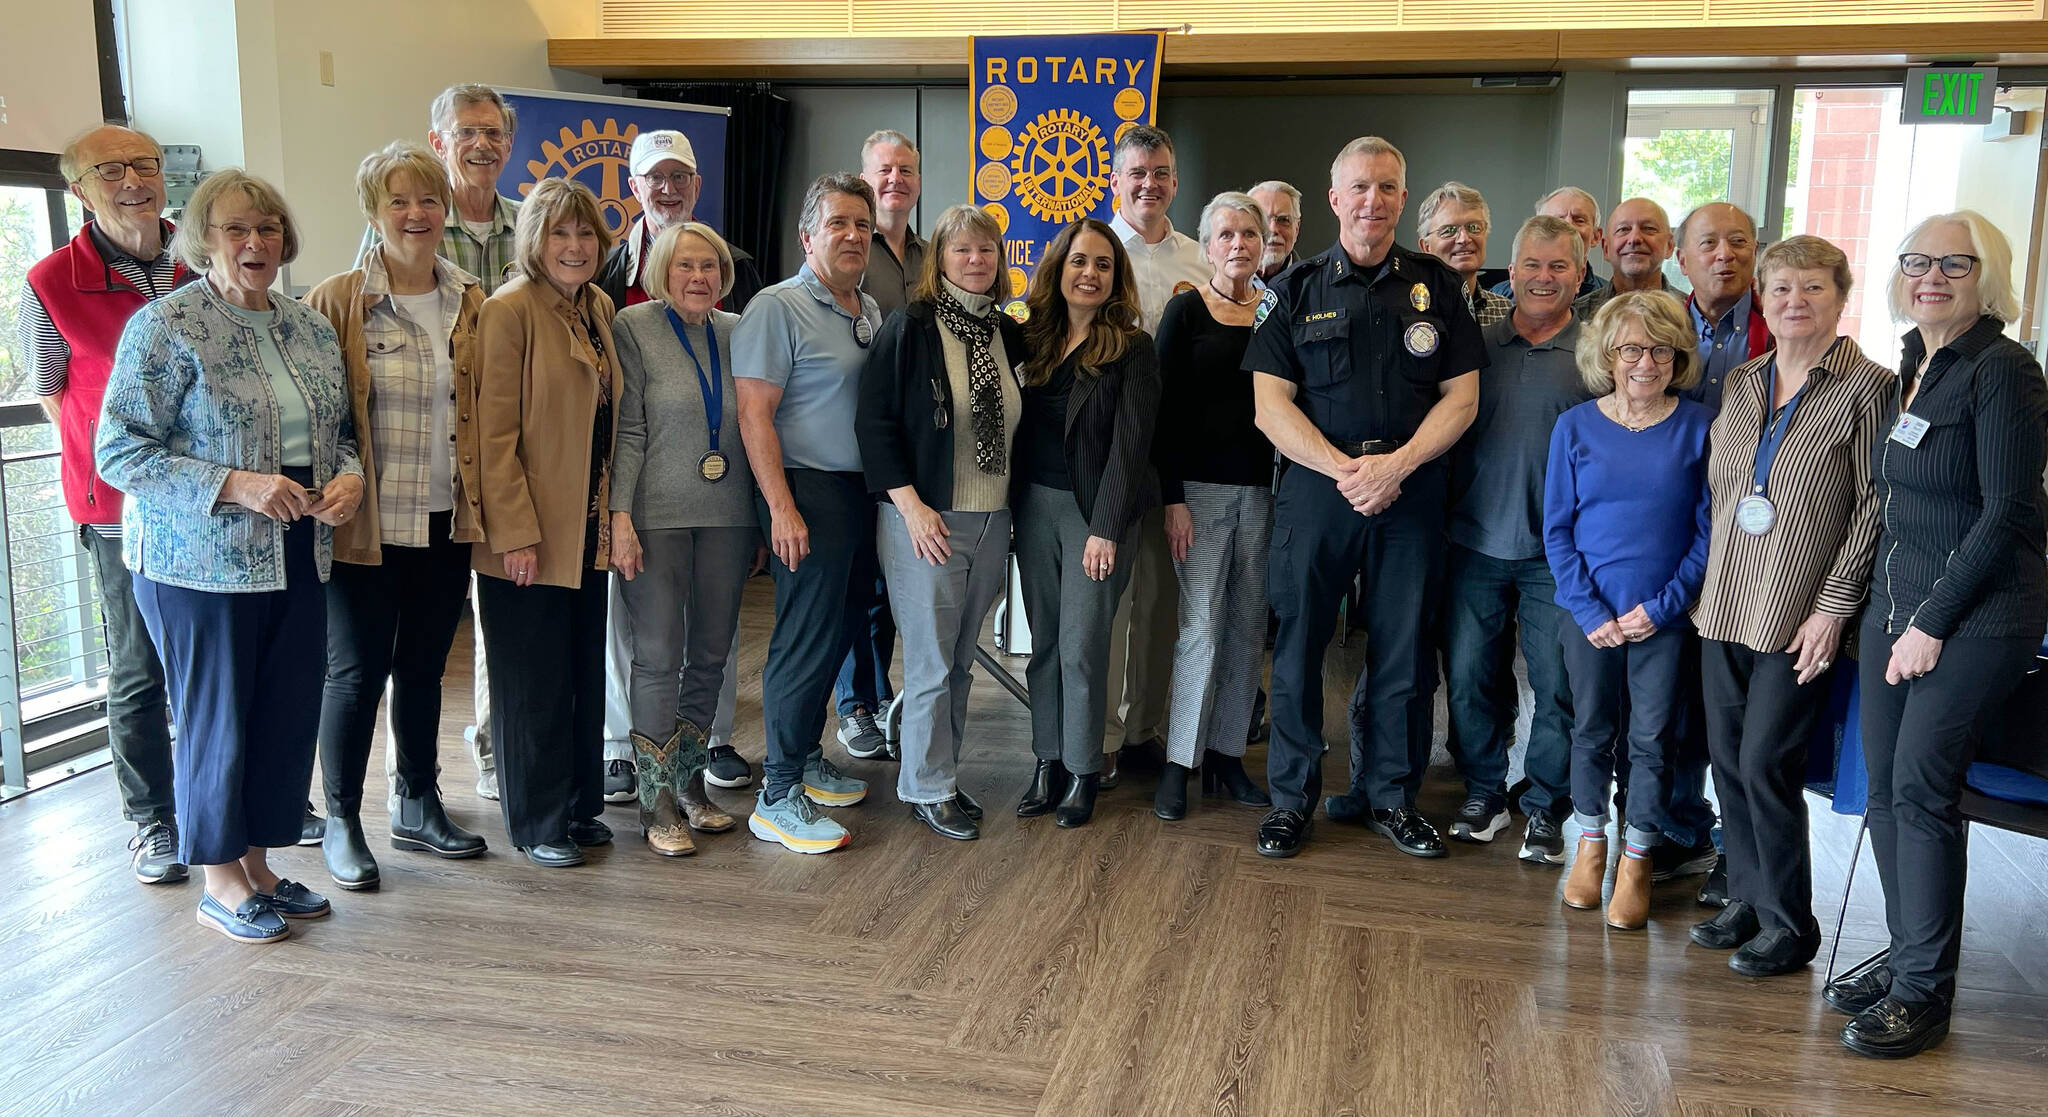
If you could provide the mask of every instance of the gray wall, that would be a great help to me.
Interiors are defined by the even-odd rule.
[[[1611,169],[1588,155],[1596,129],[1611,137],[1606,118],[1562,128],[1564,91],[1287,95],[1279,84],[1270,95],[1177,95],[1170,81],[1161,93],[1160,124],[1174,136],[1180,167],[1180,191],[1171,213],[1177,228],[1193,236],[1202,204],[1215,193],[1269,178],[1287,179],[1305,191],[1302,247],[1312,254],[1334,242],[1337,226],[1325,200],[1330,159],[1343,143],[1360,134],[1378,133],[1402,149],[1409,162],[1410,210],[1404,216],[1399,241],[1413,246],[1413,205],[1445,179],[1458,178],[1485,193],[1495,211],[1496,234],[1489,244],[1489,266],[1505,266],[1513,230],[1557,177],[1556,166],[1602,164],[1597,177],[1610,177]],[[790,159],[782,205],[793,225],[804,187],[820,172],[858,168],[860,141],[875,128],[894,128],[915,138],[924,154],[924,198],[915,223],[924,230],[945,206],[967,201],[969,134],[965,86],[778,86],[792,104]],[[801,247],[792,235],[786,239],[778,276],[792,274],[801,263]],[[1608,205],[1605,185],[1585,182]]]

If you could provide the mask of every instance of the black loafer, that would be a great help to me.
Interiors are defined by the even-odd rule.
[[[604,822],[594,819],[573,820],[568,827],[567,836],[576,846],[589,847],[605,845],[612,842],[614,836],[612,831]]]
[[[1805,968],[1817,954],[1820,943],[1818,928],[1805,935],[1778,928],[1771,928],[1760,932],[1731,955],[1728,967],[1747,977],[1764,978],[1792,973]]]
[[[1845,1025],[1840,1037],[1842,1044],[1852,1051],[1867,1057],[1893,1059],[1910,1057],[1939,1044],[1949,1033],[1950,1007],[1937,1002],[1907,1002],[1888,996]]]
[[[1332,796],[1324,800],[1324,813],[1332,822],[1363,825],[1370,823],[1373,813],[1368,801],[1361,793],[1348,792],[1342,795]]]
[[[1761,929],[1752,906],[1746,902],[1737,900],[1731,902],[1712,918],[1692,925],[1688,933],[1692,942],[1704,948],[1715,950],[1732,950],[1755,938]]]
[[[983,808],[963,790],[956,789],[955,801],[960,807],[967,817],[978,823],[984,818]]]
[[[1266,815],[1257,830],[1256,849],[1260,856],[1272,858],[1291,858],[1299,853],[1312,828],[1312,821],[1305,813],[1288,808],[1275,808]]]
[[[975,840],[980,837],[978,825],[962,808],[955,798],[935,803],[909,805],[911,814],[941,836],[961,841]]]
[[[1849,1016],[1858,1016],[1888,997],[1893,978],[1887,964],[1880,962],[1867,968],[1857,967],[1837,977],[1824,988],[1822,999],[1830,1008]]]
[[[543,867],[558,868],[582,865],[585,859],[580,847],[573,841],[564,839],[529,847],[522,847],[522,851],[533,864]]]
[[[1418,811],[1407,807],[1391,809],[1376,809],[1371,812],[1370,828],[1390,839],[1400,852],[1419,858],[1437,858],[1446,856],[1445,846],[1436,828]]]

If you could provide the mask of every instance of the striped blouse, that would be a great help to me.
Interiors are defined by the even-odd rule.
[[[1811,371],[1767,478],[1767,495],[1778,511],[1775,526],[1764,535],[1750,535],[1735,524],[1735,505],[1754,489],[1754,461],[1769,408],[1766,377],[1777,355],[1769,352],[1734,369],[1725,383],[1722,410],[1712,428],[1708,478],[1712,499],[1712,526],[1706,580],[1692,618],[1703,638],[1741,644],[1763,653],[1783,652],[1800,625],[1815,612],[1850,618],[1865,601],[1880,525],[1878,499],[1868,464],[1873,444],[1882,435],[1884,403],[1895,374],[1867,358],[1851,338],[1840,337]]]

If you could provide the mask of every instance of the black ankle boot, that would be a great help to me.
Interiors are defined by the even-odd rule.
[[[411,798],[400,797],[390,823],[391,843],[394,849],[424,851],[449,859],[473,857],[485,852],[487,844],[484,838],[453,823],[445,813],[437,788],[429,788],[427,794]]]
[[[1086,824],[1092,817],[1100,780],[1099,772],[1074,776],[1055,811],[1056,825],[1061,828],[1075,828]]]
[[[330,812],[322,841],[323,854],[326,866],[332,878],[341,888],[352,891],[377,889],[380,882],[379,869],[369,848],[358,816]]]
[[[1051,812],[1063,788],[1065,772],[1060,760],[1036,760],[1031,780],[1016,810],[1017,817],[1036,817]]]
[[[1267,793],[1256,784],[1245,770],[1241,758],[1212,751],[1205,752],[1202,765],[1204,795],[1226,794],[1239,804],[1262,807],[1270,806],[1271,801]]]
[[[1165,765],[1155,792],[1154,803],[1154,815],[1163,821],[1178,821],[1185,817],[1187,809],[1187,782],[1192,770],[1169,761]]]

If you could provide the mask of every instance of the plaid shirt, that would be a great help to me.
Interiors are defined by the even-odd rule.
[[[486,238],[480,241],[462,223],[457,213],[450,212],[439,255],[481,281],[486,295],[492,294],[511,277],[515,256],[515,230],[519,201],[499,195],[494,216],[495,230]],[[382,239],[372,224],[365,231],[353,268],[366,268],[371,251]]]
[[[442,319],[431,332],[400,312],[389,292],[389,281],[381,253],[371,252],[365,260],[362,292],[367,308],[362,330],[370,378],[369,412],[377,491],[378,525],[384,545],[423,547],[430,544],[431,478],[434,453],[448,456],[449,477],[458,476],[453,460],[456,452],[452,416],[444,416],[443,427],[450,435],[437,447],[433,438],[435,409],[452,409],[453,397],[435,399],[437,376],[435,353],[446,349],[461,310],[464,275],[440,260],[436,267]]]
[[[1485,289],[1467,288],[1467,303],[1479,326],[1483,328],[1504,320],[1512,313],[1513,300]]]

